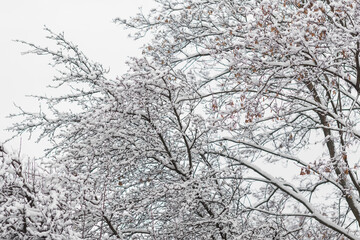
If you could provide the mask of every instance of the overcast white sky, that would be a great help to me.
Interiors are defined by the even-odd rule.
[[[0,144],[12,134],[3,130],[10,126],[12,121],[5,117],[11,113],[17,112],[14,103],[29,109],[36,111],[38,103],[24,96],[26,95],[47,93],[45,86],[50,83],[54,72],[48,64],[49,58],[41,56],[29,55],[21,55],[20,53],[27,50],[27,47],[11,40],[18,39],[46,46],[49,42],[45,38],[46,34],[43,30],[44,25],[56,32],[64,32],[67,39],[79,45],[80,49],[91,59],[110,67],[112,74],[120,75],[125,71],[124,62],[128,56],[134,56],[140,53],[139,48],[143,43],[133,41],[127,37],[128,33],[124,28],[111,22],[116,16],[125,18],[136,14],[141,6],[146,11],[154,6],[153,0],[30,0],[13,0],[11,1],[0,1],[0,84]],[[45,143],[35,145],[23,137],[22,144],[22,152],[31,156],[38,155]],[[17,149],[19,145],[19,138],[4,145],[9,149]]]

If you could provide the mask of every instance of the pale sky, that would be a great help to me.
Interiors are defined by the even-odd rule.
[[[139,48],[145,41],[135,42],[128,37],[129,31],[124,30],[122,26],[114,24],[112,20],[117,17],[125,18],[135,15],[141,6],[144,12],[155,6],[152,0],[30,0],[14,0],[10,1],[0,1],[0,72],[1,76],[0,97],[0,144],[12,134],[3,130],[11,125],[12,120],[5,117],[17,111],[13,104],[21,105],[26,109],[34,111],[38,110],[38,103],[25,95],[46,93],[45,86],[49,84],[55,72],[49,65],[49,57],[30,55],[21,55],[20,53],[30,49],[24,45],[11,41],[17,39],[45,46],[49,45],[49,40],[45,39],[46,33],[43,29],[45,25],[55,32],[64,32],[67,39],[77,44],[84,53],[91,59],[101,63],[106,67],[110,67],[112,75],[120,75],[126,71],[124,63],[128,56],[135,56],[140,54]],[[38,155],[41,150],[46,143],[34,144],[25,137],[22,138],[22,153],[31,156]],[[16,139],[4,145],[9,149],[18,150],[20,139]]]

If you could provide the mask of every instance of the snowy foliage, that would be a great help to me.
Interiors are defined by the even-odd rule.
[[[73,202],[70,192],[66,191],[58,180],[55,174],[40,173],[36,168],[33,161],[22,161],[14,154],[9,154],[1,147],[0,159],[0,239],[78,239],[79,234],[73,229],[74,225],[72,219],[72,211],[71,207]]]
[[[41,55],[50,55],[59,73],[54,80],[59,88],[72,89],[61,97],[39,97],[49,108],[38,113],[30,113],[20,109],[21,122],[12,127],[17,133],[41,131],[40,137],[50,139],[53,144],[46,157],[54,164],[46,170],[59,169],[58,174],[44,174],[29,183],[19,169],[19,160],[4,158],[3,168],[14,169],[4,176],[6,189],[13,183],[17,190],[2,191],[6,196],[0,206],[8,212],[0,227],[6,230],[4,237],[43,234],[57,240],[59,232],[83,239],[250,239],[358,239],[360,219],[360,187],[357,171],[359,157],[350,153],[359,146],[360,80],[360,4],[354,0],[277,0],[271,1],[241,0],[157,0],[159,7],[146,16],[140,14],[130,19],[115,19],[118,24],[138,30],[133,37],[140,38],[149,31],[154,39],[143,48],[143,56],[129,60],[129,72],[115,79],[107,78],[107,70],[98,63],[90,61],[77,46],[49,30],[49,38],[58,43],[58,48],[54,50],[26,43],[32,48],[29,52]],[[322,153],[302,158],[301,151],[315,148]],[[323,143],[315,146],[314,139]],[[278,172],[287,172],[288,178]]]

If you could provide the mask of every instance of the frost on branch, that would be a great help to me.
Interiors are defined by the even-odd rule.
[[[55,97],[38,97],[49,108],[38,113],[30,113],[22,109],[18,115],[23,120],[12,127],[17,133],[40,132],[40,138],[48,137],[54,143],[47,156],[62,170],[63,177],[58,179],[65,192],[77,196],[71,209],[73,230],[83,239],[103,238],[136,239],[358,239],[360,219],[358,165],[358,155],[352,153],[359,147],[360,72],[359,5],[356,1],[294,1],[280,0],[272,1],[158,0],[159,7],[146,16],[141,14],[126,20],[116,19],[118,23],[138,31],[135,39],[150,31],[154,39],[143,47],[143,56],[128,61],[129,71],[116,79],[107,78],[107,71],[100,64],[92,62],[72,43],[65,39],[63,34],[48,33],[59,46],[53,50],[29,44],[32,53],[52,56],[52,65],[59,69],[59,75],[55,77],[56,87],[68,89],[67,94]],[[305,157],[300,153],[309,148],[313,153]]]

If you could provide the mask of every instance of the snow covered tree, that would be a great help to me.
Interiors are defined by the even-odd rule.
[[[39,97],[49,108],[38,113],[30,113],[21,109],[19,115],[25,118],[12,128],[19,133],[41,130],[41,138],[48,137],[54,145],[46,156],[64,172],[57,185],[78,197],[71,203],[72,228],[83,239],[346,239],[360,239],[360,186],[357,174],[359,161],[356,151],[359,146],[360,80],[360,2],[353,0],[262,0],[156,0],[159,6],[147,15],[139,14],[131,19],[114,21],[135,30],[134,39],[139,38],[150,32],[153,40],[143,47],[143,57],[129,60],[129,72],[115,79],[107,78],[107,71],[101,64],[91,61],[72,43],[66,40],[63,34],[48,33],[59,46],[54,50],[30,44],[32,53],[52,56],[54,66],[60,70],[55,79],[58,88],[67,87],[68,93],[58,97]],[[315,152],[304,157],[304,150]]]
[[[70,209],[74,202],[72,199],[78,199],[68,191],[64,191],[57,178],[58,174],[44,172],[40,171],[41,168],[36,167],[34,161],[25,161],[20,159],[17,155],[9,153],[2,147],[0,149],[0,239],[7,239],[79,239],[78,232],[73,229],[72,218],[72,212],[77,211]]]

